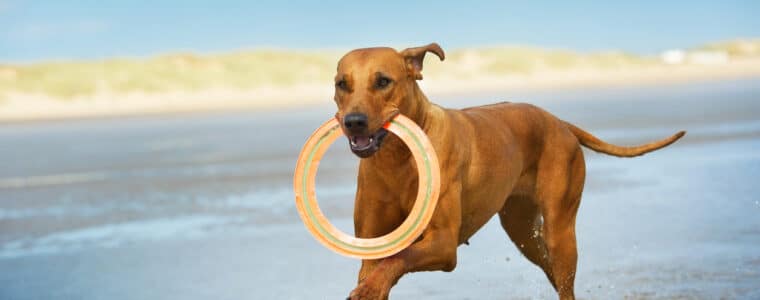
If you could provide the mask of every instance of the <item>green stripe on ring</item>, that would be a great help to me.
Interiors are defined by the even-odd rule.
[[[320,137],[316,145],[308,155],[302,178],[302,199],[304,199],[306,211],[310,221],[319,232],[323,236],[335,244],[340,245],[344,248],[348,248],[359,251],[369,251],[378,250],[391,247],[397,244],[408,236],[420,223],[424,213],[428,208],[432,191],[432,174],[429,158],[422,143],[412,131],[401,123],[392,120],[391,122],[403,130],[413,138],[415,146],[423,153],[424,167],[425,171],[428,175],[426,184],[425,197],[423,201],[423,208],[415,218],[413,225],[398,238],[385,244],[377,246],[360,246],[349,244],[334,236],[323,227],[321,223],[317,221],[309,201],[307,186],[309,175],[310,167],[317,149],[323,144],[326,138],[338,129],[339,125],[336,125]]]

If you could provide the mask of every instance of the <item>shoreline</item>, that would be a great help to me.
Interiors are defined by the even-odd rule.
[[[133,93],[123,94],[100,92],[93,95],[64,100],[41,94],[10,93],[0,103],[0,123],[17,123],[80,119],[223,112],[239,110],[247,111],[256,110],[290,109],[295,107],[316,105],[332,98],[332,85],[328,78],[324,84],[311,83],[292,86],[266,87],[251,89],[213,88],[196,91],[184,91],[153,93]],[[420,82],[421,89],[430,97],[453,97],[459,95],[542,90],[665,85],[704,81],[716,81],[760,77],[760,59],[744,59],[718,65],[656,65],[617,70],[577,69],[558,71],[543,71],[532,74],[500,76],[483,76],[464,79],[446,78],[444,74],[435,74]]]

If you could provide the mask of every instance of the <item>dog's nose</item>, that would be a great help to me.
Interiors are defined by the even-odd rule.
[[[349,131],[353,133],[361,134],[365,132],[367,128],[368,124],[368,119],[367,115],[360,113],[352,113],[345,116],[343,121],[345,128]]]

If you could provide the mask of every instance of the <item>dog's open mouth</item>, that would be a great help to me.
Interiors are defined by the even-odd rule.
[[[356,155],[362,158],[366,158],[378,151],[380,147],[383,140],[388,133],[388,132],[385,128],[381,128],[373,134],[368,136],[348,136],[350,147],[352,152]]]

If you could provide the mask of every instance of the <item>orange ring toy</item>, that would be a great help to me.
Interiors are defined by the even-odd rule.
[[[308,139],[299,156],[294,176],[294,190],[297,210],[306,227],[315,238],[326,247],[344,256],[363,259],[376,259],[390,256],[399,252],[413,243],[422,233],[431,219],[438,200],[440,185],[440,170],[435,150],[422,129],[411,120],[400,114],[383,127],[400,138],[411,151],[417,167],[419,179],[417,197],[411,211],[403,223],[393,231],[383,236],[372,238],[359,238],[346,234],[331,224],[319,208],[315,191],[315,179],[320,160],[329,147],[342,133],[337,119],[331,119],[318,128]]]

